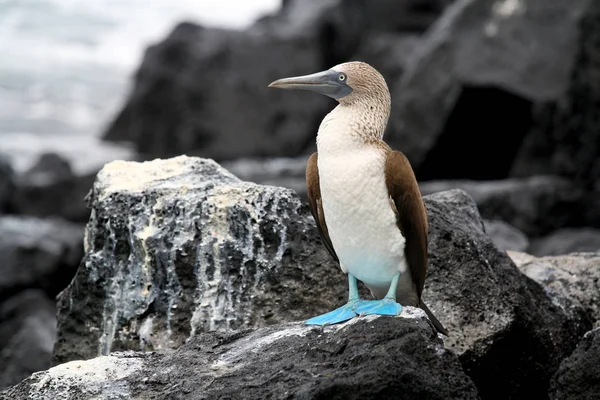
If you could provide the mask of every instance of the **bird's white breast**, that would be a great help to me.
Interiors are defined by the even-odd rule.
[[[353,145],[339,134],[329,131],[326,137],[320,134],[318,164],[323,211],[330,238],[343,270],[350,273],[369,286],[387,290],[393,276],[398,272],[405,273],[404,245],[405,241],[396,223],[396,217],[391,207],[384,174],[385,153],[376,147],[367,145]]]

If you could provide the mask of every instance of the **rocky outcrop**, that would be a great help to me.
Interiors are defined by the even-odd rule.
[[[579,226],[584,224],[588,209],[585,205],[585,196],[580,186],[569,180],[554,176],[536,176],[527,178],[490,181],[473,181],[467,180],[422,182],[419,187],[424,195],[454,189],[461,189],[465,191],[474,199],[483,218],[494,220],[501,220],[515,227],[530,237],[542,235],[565,226]]]
[[[536,239],[532,241],[531,246],[527,252],[533,255],[539,256],[562,255],[573,253],[586,252],[600,252],[600,230],[592,228],[564,228],[553,232],[550,234]]]
[[[600,328],[587,333],[572,354],[562,362],[559,369],[553,378],[549,394],[550,400],[561,400],[565,399],[574,400],[591,400],[597,398],[600,391]]]
[[[301,320],[330,310],[345,301],[347,288],[340,271],[322,245],[308,209],[291,190],[243,182],[211,160],[181,157],[144,163],[112,162],[99,173],[90,198],[92,215],[86,229],[86,254],[72,283],[59,299],[58,338],[54,355],[56,363],[127,349],[162,350],[179,347],[191,334],[214,329],[237,329]]]
[[[393,398],[418,399],[478,399],[477,390],[470,379],[465,375],[456,356],[446,349],[421,310],[406,307],[399,318],[371,317],[356,319],[346,324],[323,329],[295,323],[233,333],[212,332],[197,335],[176,351],[167,354],[149,353],[116,353],[86,361],[72,361],[37,374],[3,393],[7,398],[50,398],[73,399],[92,396],[115,399],[170,398],[210,399],[215,398],[246,399],[287,398],[370,399]]]
[[[592,253],[575,253],[561,256],[535,257],[528,254],[516,252],[509,252],[508,254],[523,273],[543,286],[553,299],[554,302],[570,312],[579,312],[583,310],[587,319],[593,322],[596,326],[600,326],[600,252]]]
[[[82,238],[83,230],[80,226],[56,219],[42,219],[31,217],[1,216],[0,221],[0,265],[2,269],[0,276],[0,301],[24,289],[35,288],[42,289],[51,299],[68,285],[75,273],[83,254]]]
[[[59,297],[58,336],[54,356],[55,363],[88,358],[123,350],[156,350],[166,353],[205,331],[231,331],[301,320],[344,304],[347,294],[346,280],[321,243],[307,207],[289,190],[243,182],[210,160],[184,157],[141,163],[113,162],[100,172],[90,197],[92,216],[86,230],[86,254],[73,282]],[[425,197],[430,221],[430,268],[425,290],[425,301],[451,332],[444,344],[458,355],[465,371],[474,380],[483,398],[518,398],[527,394],[547,392],[549,379],[591,324],[578,313],[569,313],[551,302],[542,287],[519,272],[505,252],[497,248],[486,233],[475,203],[463,190],[452,190]]]
[[[425,197],[430,224],[429,247],[429,269],[424,291],[424,300],[449,331],[450,335],[445,341],[445,346],[458,354],[465,371],[474,381],[483,399],[515,399],[535,397],[547,392],[549,380],[558,367],[561,360],[573,350],[581,336],[592,327],[590,321],[584,318],[583,310],[577,313],[570,312],[553,303],[539,284],[521,274],[506,253],[498,249],[484,231],[483,224],[474,201],[462,190],[455,189]]]
[[[20,292],[11,297],[4,299],[0,304],[0,389],[16,384],[34,372],[44,370],[50,367],[52,352],[56,331],[55,304],[43,291],[33,289],[29,289]]]

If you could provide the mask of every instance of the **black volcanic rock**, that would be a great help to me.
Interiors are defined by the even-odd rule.
[[[211,160],[183,157],[142,163],[112,162],[99,173],[90,200],[92,215],[86,231],[86,255],[73,282],[59,297],[58,336],[54,354],[54,363],[95,357],[116,350],[156,350],[163,353],[179,347],[191,337],[207,331],[232,331],[302,320],[344,304],[347,294],[347,280],[323,247],[307,207],[290,190],[240,181]],[[464,191],[452,190],[425,197],[431,227],[429,276],[426,281],[425,300],[451,333],[444,344],[458,355],[465,371],[475,382],[483,398],[515,398],[547,392],[549,380],[563,358],[573,350],[581,335],[592,327],[582,312],[568,312],[553,303],[541,286],[520,273],[505,252],[497,248],[486,233],[475,203]]]
[[[0,223],[0,291],[0,300],[28,288],[39,288],[46,292],[51,299],[67,286],[74,275],[83,255],[83,227],[55,218],[42,219],[33,217],[11,216],[0,216]]]
[[[205,28],[189,23],[181,23],[161,42],[148,48],[143,61],[136,74],[134,88],[126,104],[104,135],[107,140],[133,142],[141,153],[160,156],[186,154],[207,157],[222,161],[245,157],[289,157],[304,154],[314,148],[315,137],[320,121],[336,102],[314,93],[290,93],[266,88],[270,82],[283,77],[307,74],[330,68],[336,64],[358,58],[381,68],[391,87],[396,83],[411,52],[405,50],[415,46],[414,36],[428,28],[451,0],[370,1],[342,0],[293,0],[283,2],[282,8],[277,14],[262,18],[245,31]]]
[[[95,178],[96,173],[74,174],[68,161],[56,154],[49,153],[42,155],[36,164],[30,169],[16,178],[14,194],[12,198],[11,209],[14,213],[44,217],[54,216],[64,218],[70,221],[85,223],[89,217],[89,211],[85,202],[85,197],[90,190]]]
[[[600,252],[577,253],[555,256],[536,257],[525,253],[515,252],[507,252],[511,258],[523,273],[543,286],[547,292],[553,299],[554,303],[558,304],[568,312],[574,314],[583,312],[585,318],[591,321],[596,327],[600,327]]]
[[[73,361],[37,374],[0,394],[12,399],[23,399],[27,397],[74,399],[94,397],[116,399],[269,399],[385,399],[389,398],[438,400],[458,399],[463,400],[478,399],[477,389],[464,373],[456,356],[446,349],[421,310],[406,307],[400,317],[368,317],[325,329],[293,323],[234,333],[210,332],[193,337],[180,348],[166,354],[126,352],[84,361]]]
[[[86,228],[86,254],[72,284],[60,295],[58,317],[58,338],[54,355],[55,362],[87,358],[117,350],[162,350],[179,347],[191,334],[211,330],[232,330],[300,320],[331,310],[346,300],[347,285],[340,270],[322,245],[308,208],[291,190],[243,182],[212,161],[182,156],[176,158],[143,163],[114,162],[106,165],[99,174],[91,196],[92,216]]]
[[[482,399],[516,399],[545,397],[550,380],[563,358],[570,354],[583,334],[592,327],[582,307],[566,310],[554,303],[541,286],[521,273],[506,253],[498,249],[484,232],[483,224],[475,203],[464,191],[456,189],[431,195],[425,197],[430,225],[429,244],[429,269],[424,291],[424,300],[450,333],[444,344],[459,356],[464,369],[477,386]]]
[[[52,350],[56,332],[55,303],[44,292],[30,288],[0,302],[0,389],[15,384],[28,377],[31,373],[49,368],[51,364]]]
[[[135,87],[126,105],[109,128],[105,136],[108,140],[123,140],[135,142],[140,152],[160,155],[191,154],[204,156],[220,160],[233,159],[244,156],[297,155],[313,142],[320,121],[332,104],[326,97],[310,93],[290,94],[289,92],[267,88],[270,82],[283,77],[307,74],[327,68],[323,59],[323,51],[319,45],[329,46],[324,32],[327,13],[338,1],[313,0],[309,2],[291,2],[282,13],[274,17],[264,19],[244,32],[200,27],[189,23],[179,24],[165,40],[147,49],[144,59],[136,75]]]
[[[559,369],[553,378],[549,394],[550,400],[590,400],[597,399],[600,392],[600,327],[587,333],[572,354],[562,362]]]
[[[460,0],[449,6],[424,37],[415,57],[411,59],[399,84],[394,86],[390,128],[388,138],[391,144],[405,152],[415,167],[418,179],[500,179],[508,176],[526,137],[537,128],[551,123],[547,115],[537,113],[539,108],[560,102],[574,86],[571,77],[578,58],[581,31],[589,28],[588,60],[592,60],[594,49],[592,33],[598,31],[591,0],[526,0],[512,1],[480,0]],[[570,141],[577,144],[582,140],[590,141],[599,132],[594,127],[593,103],[596,81],[591,77],[597,66],[589,61],[576,92],[588,91],[589,121],[585,123],[589,131],[581,134],[574,129]],[[579,111],[575,105],[567,114],[575,119]],[[598,156],[597,144],[586,150]],[[555,171],[544,169],[535,173],[549,174]],[[571,163],[576,164],[578,159],[571,157]]]

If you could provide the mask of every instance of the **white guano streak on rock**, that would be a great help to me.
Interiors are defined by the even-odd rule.
[[[257,334],[252,334],[236,342],[235,347],[220,356],[213,365],[213,368],[217,368],[224,365],[235,364],[237,368],[243,365],[243,361],[249,352],[256,353],[261,352],[266,347],[285,337],[296,336],[302,337],[312,330],[313,327],[303,324],[299,324],[282,330],[273,332],[261,337],[257,337]]]
[[[115,306],[122,297],[122,266],[118,265],[114,267],[118,271],[108,283],[105,290],[107,294],[107,299],[113,298],[113,302],[105,301],[103,309],[102,326],[102,333],[99,340],[98,347],[98,355],[105,355],[109,354],[112,347],[112,343],[116,332],[116,324],[118,312],[118,308]],[[115,243],[115,232],[111,229],[109,221],[106,225],[107,232],[110,232],[107,242],[110,243]],[[110,253],[114,253],[114,248],[112,249],[108,249]],[[106,249],[102,249],[102,253],[106,252]]]
[[[217,323],[224,322],[225,328],[229,328],[232,321],[236,320],[238,315],[247,315],[252,306],[252,300],[247,304],[235,304],[231,295],[234,290],[232,283],[235,277],[224,277],[221,272],[223,257],[219,252],[226,242],[236,243],[235,247],[241,251],[243,258],[241,262],[242,290],[250,292],[250,300],[258,292],[264,269],[280,266],[283,254],[287,246],[286,236],[287,232],[285,225],[279,226],[280,244],[274,259],[269,259],[264,250],[264,241],[257,250],[255,243],[256,238],[262,241],[258,228],[263,220],[269,201],[273,201],[276,208],[280,200],[274,192],[251,183],[240,182],[233,185],[223,185],[215,189],[215,193],[207,198],[206,206],[214,209],[205,225],[210,228],[210,235],[203,235],[199,248],[197,264],[198,280],[200,297],[191,319],[192,337],[202,320],[209,320],[208,330],[217,330]],[[245,225],[246,237],[232,237],[227,213],[234,207],[240,207],[246,204],[250,204],[243,209],[250,215],[246,221],[237,221],[237,223]],[[206,272],[211,266],[209,257],[204,257],[205,252],[211,255],[214,263],[214,270],[212,280]],[[252,276],[243,265],[252,260],[256,266],[256,271]],[[284,219],[289,217],[285,211]],[[239,200],[245,198],[246,202]]]
[[[107,396],[102,398],[121,398],[129,396],[129,387],[123,379],[137,372],[143,367],[143,360],[138,358],[123,358],[112,356],[103,356],[94,359],[83,361],[73,361],[62,364],[44,371],[34,373],[30,379],[38,379],[37,383],[32,383],[29,395],[29,399],[46,399],[50,398],[57,399],[70,398],[73,388],[77,388],[84,393]]]
[[[114,193],[135,192],[141,192],[149,187],[158,181],[164,181],[175,176],[182,175],[189,171],[190,164],[186,163],[189,158],[185,156],[181,156],[165,160],[159,159],[143,162],[131,162],[119,160],[107,163],[97,175],[97,182],[105,183],[100,192],[100,201]]]

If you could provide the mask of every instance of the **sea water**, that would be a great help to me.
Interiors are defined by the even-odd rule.
[[[162,39],[181,21],[195,22],[203,25],[243,29],[260,16],[273,11],[279,6],[280,0],[0,0],[0,156],[8,157],[16,171],[23,171],[30,167],[43,152],[56,152],[70,160],[75,170],[86,172],[111,159],[129,158],[129,148],[102,142],[100,136],[123,105],[132,83],[131,78],[140,62],[146,47]]]

